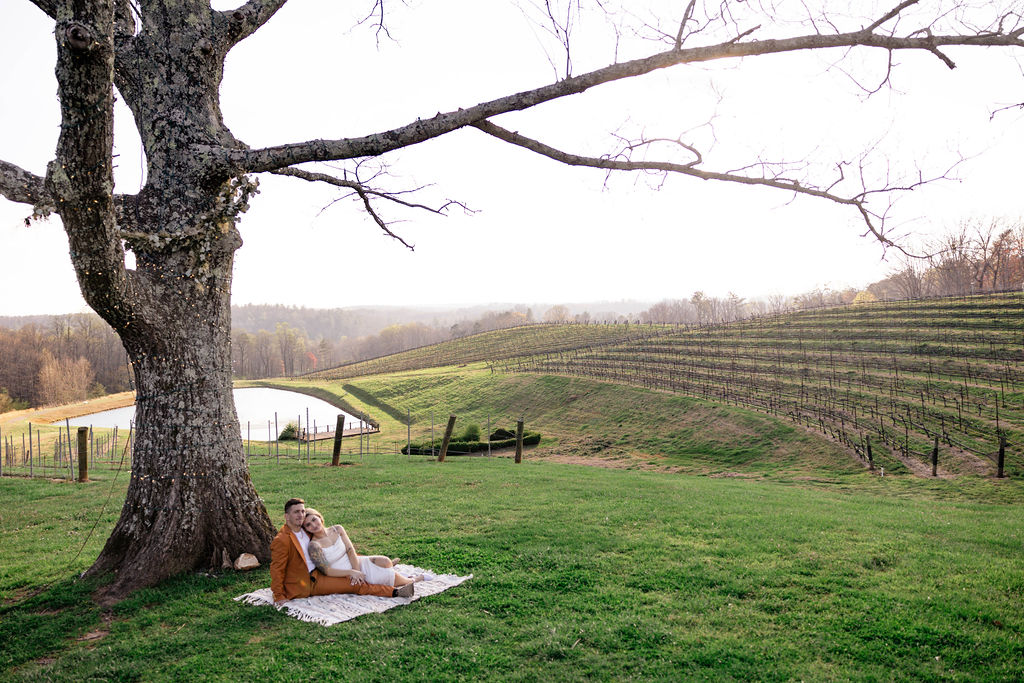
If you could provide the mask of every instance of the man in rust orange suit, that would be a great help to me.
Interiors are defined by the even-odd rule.
[[[310,538],[301,527],[306,513],[303,499],[293,498],[285,503],[285,524],[271,543],[271,587],[275,606],[279,606],[291,599],[338,593],[353,593],[386,597],[396,597],[396,589],[391,586],[370,584],[363,582],[356,585],[347,577],[330,577],[319,572],[310,560],[307,549]]]

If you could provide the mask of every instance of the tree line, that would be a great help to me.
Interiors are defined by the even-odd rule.
[[[793,296],[779,294],[748,300],[731,292],[725,297],[716,297],[697,290],[689,299],[668,299],[658,302],[637,316],[639,322],[650,323],[722,324],[759,316],[863,302],[967,295],[1021,289],[1024,284],[1024,221],[999,218],[965,220],[950,230],[915,249],[908,249],[897,258],[895,267],[887,277],[860,290],[855,288],[837,289],[821,287]]]
[[[922,256],[903,255],[899,265],[887,279],[874,285],[878,294],[887,294],[889,298],[905,298],[912,299],[936,296],[957,296],[986,292],[1020,289],[1024,283],[1024,222],[1003,217],[965,220],[942,236],[925,243],[918,249]]]
[[[30,322],[15,329],[0,327],[0,412],[33,406],[56,405],[129,389],[129,371],[124,350],[115,332],[96,315],[84,314],[51,316],[47,324]]]
[[[232,334],[233,370],[236,378],[247,379],[296,375],[477,333],[534,322],[532,311],[525,306],[501,311],[485,311],[477,317],[459,317],[457,312],[428,312],[412,309],[349,311],[276,306],[239,306]],[[94,313],[51,316],[29,316],[0,319],[0,412],[18,409],[67,403],[130,389],[130,369],[123,346],[113,330]],[[388,322],[399,316],[420,317],[430,321]],[[321,333],[315,337],[306,330],[305,325]]]

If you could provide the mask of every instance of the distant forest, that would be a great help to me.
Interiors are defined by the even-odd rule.
[[[962,223],[956,230],[920,250],[934,254],[926,258],[901,257],[889,277],[862,290],[821,288],[792,297],[779,295],[750,301],[732,294],[720,299],[698,291],[684,299],[667,299],[653,305],[629,302],[545,306],[542,311],[522,304],[491,311],[485,305],[458,309],[390,308],[318,309],[278,305],[249,305],[233,307],[233,358],[235,377],[244,379],[297,375],[491,330],[532,323],[619,323],[629,321],[698,324],[724,323],[757,315],[776,314],[793,310],[887,299],[908,299],[1020,289],[1024,280],[1024,225],[998,219],[987,222]],[[131,389],[127,357],[116,335],[97,315],[84,313],[53,316],[0,317],[0,411],[64,403]]]

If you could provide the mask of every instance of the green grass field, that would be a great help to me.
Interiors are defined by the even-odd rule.
[[[971,502],[911,478],[891,478],[895,489],[887,492],[876,476],[867,492],[816,482],[791,483],[600,468],[531,461],[518,466],[503,458],[461,458],[443,463],[381,455],[340,469],[319,465],[253,465],[252,476],[277,521],[285,498],[301,493],[333,522],[343,522],[358,546],[446,572],[474,573],[474,579],[447,592],[398,609],[327,628],[299,622],[267,608],[240,605],[230,598],[269,583],[267,570],[190,575],[136,595],[106,612],[89,601],[89,585],[73,581],[96,555],[123,499],[124,477],[84,485],[16,479],[0,480],[4,508],[0,622],[0,663],[6,680],[197,680],[208,679],[457,680],[732,680],[1018,680],[1024,673],[1024,582],[1022,492],[1017,482],[993,483],[1013,490],[1014,505]]]

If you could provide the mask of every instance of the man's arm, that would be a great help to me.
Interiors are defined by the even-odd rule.
[[[284,592],[284,579],[288,560],[289,542],[285,534],[279,534],[271,541],[271,560],[270,564],[271,586],[275,605],[279,605],[289,600]]]

